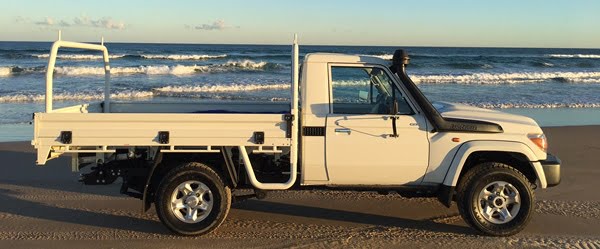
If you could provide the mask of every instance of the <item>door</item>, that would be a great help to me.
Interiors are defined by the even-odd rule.
[[[326,163],[331,185],[412,185],[420,183],[428,165],[429,147],[426,130],[426,121],[421,114],[416,113],[395,83],[388,70],[382,67],[365,65],[358,66],[340,65],[331,65],[330,70],[330,112],[327,117],[326,136]],[[393,126],[392,117],[396,117],[397,138],[393,136]],[[396,115],[392,115],[393,110],[397,110]]]

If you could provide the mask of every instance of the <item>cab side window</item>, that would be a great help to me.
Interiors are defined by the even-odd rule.
[[[385,71],[376,67],[342,67],[332,66],[331,71],[332,107],[332,113],[341,114],[393,114],[394,97],[398,104],[399,114],[413,114],[412,110],[402,95],[397,88],[393,86],[393,81]]]

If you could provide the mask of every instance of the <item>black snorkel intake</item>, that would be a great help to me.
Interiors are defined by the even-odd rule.
[[[493,123],[484,121],[449,118],[444,118],[428,100],[406,73],[405,68],[409,64],[410,60],[407,52],[401,49],[397,49],[394,54],[392,61],[391,71],[397,75],[405,87],[420,107],[428,120],[433,126],[433,132],[459,132],[482,133],[502,133],[503,129],[500,125]]]

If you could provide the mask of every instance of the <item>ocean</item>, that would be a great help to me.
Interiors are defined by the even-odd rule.
[[[408,73],[430,100],[464,103],[485,108],[491,108],[531,116],[544,126],[600,124],[600,49],[499,48],[405,47],[401,47],[407,50],[411,58],[411,63],[407,69]],[[119,101],[203,101],[208,100],[231,101],[288,101],[290,81],[290,45],[212,45],[107,43],[111,59],[112,99]],[[31,113],[44,111],[45,73],[51,42],[0,42],[0,141],[31,139]],[[60,107],[103,100],[103,79],[102,58],[101,53],[69,49],[62,49],[59,54],[55,71],[54,94],[54,106]],[[307,53],[324,52],[369,55],[389,60],[397,47],[365,46],[308,46],[300,45],[301,56]]]

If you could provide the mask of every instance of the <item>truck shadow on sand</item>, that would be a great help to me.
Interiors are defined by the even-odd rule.
[[[117,185],[99,186],[85,186],[77,181],[77,173],[71,172],[68,160],[62,158],[51,161],[48,165],[41,167],[35,165],[35,154],[31,152],[17,151],[0,148],[0,197],[0,215],[11,215],[37,219],[106,228],[127,230],[150,234],[173,235],[158,221],[150,218],[130,216],[124,212],[113,214],[95,211],[93,204],[81,205],[80,201],[68,201],[86,209],[68,208],[44,202],[46,197],[59,197],[71,193],[75,196],[93,195],[98,197],[107,196],[117,197],[121,196]],[[116,210],[123,206],[115,205]],[[37,201],[35,196],[43,197]],[[34,222],[31,227],[37,226]],[[27,147],[20,144],[16,146]],[[46,192],[49,196],[44,196]],[[34,195],[33,199],[28,199]]]
[[[170,232],[158,221],[149,217],[137,217],[118,213],[114,214],[99,212],[88,206],[86,209],[69,208],[45,203],[41,200],[28,200],[19,196],[27,195],[26,191],[34,191],[38,189],[50,189],[84,195],[119,196],[117,186],[84,186],[77,182],[77,175],[69,171],[68,160],[60,159],[51,161],[47,166],[41,167],[35,166],[34,158],[35,154],[28,152],[4,151],[0,149],[0,169],[2,173],[0,179],[0,213],[45,220],[112,229],[120,229],[143,233],[170,236],[175,235]],[[431,220],[415,220],[390,216],[371,214],[349,211],[266,201],[251,200],[233,204],[232,211],[241,210],[298,217],[364,224],[367,225],[416,229],[427,231],[458,234],[474,234],[474,231],[467,227],[435,222]],[[20,187],[23,187],[23,191],[19,191]],[[121,208],[117,204],[116,209]]]
[[[404,228],[405,229],[415,229],[433,232],[448,233],[466,235],[476,235],[475,231],[468,227],[456,225],[440,223],[435,222],[429,219],[423,220],[416,220],[397,217],[357,212],[317,207],[299,205],[275,202],[254,200],[248,200],[241,203],[234,204],[232,208],[242,210],[299,217],[306,218],[313,218],[334,221],[348,222],[376,226]]]
[[[0,213],[16,215],[31,218],[53,221],[104,228],[129,230],[136,232],[166,235],[173,235],[167,231],[159,222],[154,220],[115,214],[108,214],[99,212],[61,207],[38,202],[21,199],[17,197],[19,194],[7,189],[0,188]],[[72,228],[77,230],[77,227]]]

